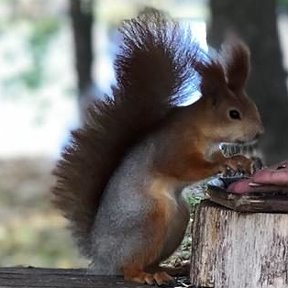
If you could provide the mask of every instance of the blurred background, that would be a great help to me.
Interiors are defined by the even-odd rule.
[[[113,68],[112,64],[119,42],[117,28],[122,20],[135,16],[147,5],[163,9],[175,17],[191,26],[194,36],[205,50],[208,45],[218,49],[227,32],[234,31],[248,43],[252,56],[252,73],[248,85],[248,93],[258,104],[266,129],[266,134],[261,144],[267,163],[271,163],[288,158],[288,115],[287,80],[288,54],[288,0],[138,0],[0,0],[0,197],[0,266],[28,265],[42,267],[79,267],[86,264],[85,260],[80,258],[68,232],[64,228],[66,224],[58,212],[51,208],[49,190],[54,181],[51,171],[63,148],[69,139],[69,131],[80,126],[85,119],[85,110],[92,100],[110,92],[110,86],[114,81]]]

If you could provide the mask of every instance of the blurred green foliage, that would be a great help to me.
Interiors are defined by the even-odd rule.
[[[25,216],[26,221],[16,219],[7,223],[5,228],[0,229],[0,242],[1,246],[0,257],[0,266],[9,266],[26,265],[41,267],[61,267],[65,268],[74,267],[85,267],[87,264],[85,260],[80,258],[77,247],[75,247],[69,234],[64,225],[60,226],[55,224],[56,218],[47,210],[45,215],[36,210],[33,215],[29,213],[29,214]]]
[[[50,200],[51,200],[49,191],[54,179],[51,174],[54,164],[51,160],[44,158],[26,159],[5,160],[0,160],[0,213],[1,217],[0,222],[0,266],[17,266],[17,265],[45,267],[61,267],[65,268],[74,267],[85,267],[88,263],[80,257],[77,249],[74,245],[69,232],[66,228],[67,223],[58,211],[53,210]]]
[[[287,6],[288,8],[288,0],[278,0],[277,3],[278,1],[278,5]]]
[[[55,18],[49,18],[45,19],[41,19],[33,20],[28,24],[31,28],[31,32],[27,39],[27,55],[30,59],[31,63],[27,69],[10,78],[7,83],[11,85],[23,84],[29,89],[36,89],[40,87],[43,83],[45,76],[45,62],[50,43],[60,29],[61,23],[59,19]]]

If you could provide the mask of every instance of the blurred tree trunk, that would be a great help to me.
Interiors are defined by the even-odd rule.
[[[80,119],[81,122],[85,121],[85,117],[86,111],[88,105],[91,100],[91,96],[93,83],[92,74],[93,55],[92,38],[92,31],[94,18],[93,15],[94,0],[70,0],[70,16],[71,16],[75,50],[75,60],[78,82],[78,93],[79,97],[78,99]]]
[[[288,101],[286,83],[286,74],[282,65],[282,58],[277,27],[276,8],[275,0],[244,0],[240,1],[222,0],[210,0],[211,20],[208,30],[208,43],[213,47],[218,48],[223,40],[226,32],[233,31],[243,39],[247,43],[251,50],[252,71],[247,89],[250,96],[254,99],[258,106],[266,129],[265,135],[261,144],[267,163],[275,162],[288,157]]]

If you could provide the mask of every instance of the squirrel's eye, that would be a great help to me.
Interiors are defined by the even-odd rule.
[[[234,109],[229,111],[229,115],[231,119],[235,119],[240,120],[241,119],[239,111],[238,111]]]

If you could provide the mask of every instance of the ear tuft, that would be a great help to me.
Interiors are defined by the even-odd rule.
[[[228,86],[231,90],[235,91],[243,89],[245,85],[250,72],[250,51],[247,45],[241,40],[237,36],[230,34],[226,39],[222,46],[221,53],[224,63],[226,77]]]
[[[201,78],[200,87],[201,92],[204,97],[213,97],[213,103],[216,103],[218,98],[220,97],[219,92],[222,92],[227,86],[225,78],[225,76],[223,68],[221,64],[217,59],[215,60],[209,59],[208,63],[205,61],[199,62],[195,65],[195,69],[199,74]]]

